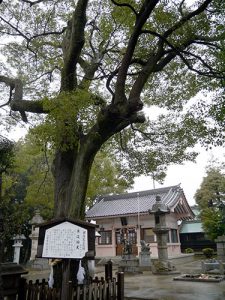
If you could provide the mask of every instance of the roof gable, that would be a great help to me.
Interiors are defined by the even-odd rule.
[[[187,202],[183,191],[180,187],[180,184],[175,186],[170,186],[151,190],[129,193],[116,195],[106,196],[100,196],[97,201],[93,206],[86,214],[87,219],[95,219],[99,218],[112,216],[113,217],[117,216],[137,214],[138,213],[143,214],[147,214],[149,210],[151,210],[154,203],[157,195],[161,197],[161,201],[172,211],[174,211],[174,208],[182,201],[186,203],[185,208],[186,214],[190,214],[190,216],[194,216]]]

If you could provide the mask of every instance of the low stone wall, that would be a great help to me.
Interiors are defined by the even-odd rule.
[[[215,239],[217,246],[217,259],[222,261],[225,262],[225,235],[223,236],[218,236],[216,240]]]
[[[195,260],[194,257],[195,257],[194,253],[189,253],[191,254],[180,254],[179,256],[169,257],[169,261],[173,263],[175,265],[183,264],[186,263],[191,262]],[[120,256],[116,256],[112,257],[95,257],[96,265],[103,265],[110,259],[112,260],[113,264],[118,265],[122,259],[122,257]],[[158,257],[150,255],[151,261],[158,260]]]
[[[192,253],[190,254],[182,254],[178,256],[173,257],[169,257],[169,261],[173,263],[174,265],[178,265],[187,263],[192,262],[196,259],[194,259],[194,254]]]

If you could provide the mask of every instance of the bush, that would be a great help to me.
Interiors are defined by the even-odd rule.
[[[193,253],[195,251],[191,248],[186,248],[185,251],[185,253]]]
[[[212,258],[214,253],[214,250],[211,248],[206,248],[202,249],[202,251],[206,258]]]

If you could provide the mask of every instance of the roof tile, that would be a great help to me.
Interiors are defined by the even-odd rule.
[[[175,206],[181,195],[184,191],[180,188],[180,184],[175,186],[173,186],[156,189],[144,191],[115,195],[100,196],[97,201],[90,210],[87,211],[86,216],[88,219],[109,216],[123,215],[127,215],[141,213],[148,213],[148,210],[151,210],[152,206],[155,202],[156,195],[159,195],[161,197],[161,201],[171,209]]]

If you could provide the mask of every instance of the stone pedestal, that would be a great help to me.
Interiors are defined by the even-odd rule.
[[[210,260],[202,261],[201,265],[202,267],[202,271],[203,275],[204,273],[215,274],[219,274],[223,275],[225,270],[225,263],[222,262],[218,260],[212,259],[208,259]]]
[[[217,245],[217,259],[223,262],[225,262],[225,235],[221,236],[218,236],[216,240],[215,241]]]
[[[20,250],[23,245],[22,246],[22,242],[23,241],[19,242],[13,245],[14,249],[14,253],[13,262],[19,264],[20,256]]]
[[[151,260],[150,253],[142,252],[140,252],[139,255],[139,270],[141,271],[150,270],[151,268]]]
[[[14,255],[13,262],[19,264],[20,256],[20,250],[22,246],[23,248],[22,241],[22,240],[26,239],[24,235],[17,235],[13,238],[14,242],[13,246],[14,248]]]
[[[132,273],[139,273],[139,259],[131,255],[124,255],[123,259],[120,261],[118,269],[119,272]]]
[[[38,242],[39,232],[39,227],[36,225],[38,225],[44,222],[44,221],[41,215],[40,214],[39,210],[36,210],[35,213],[34,217],[31,219],[30,223],[32,226],[32,231],[29,237],[30,237],[31,241],[31,252],[30,261],[34,261],[36,257],[37,253]]]
[[[157,237],[158,255],[158,259],[161,261],[168,261],[168,248],[167,244],[168,236],[169,229],[165,227],[157,227],[153,229],[153,231],[156,235]]]

